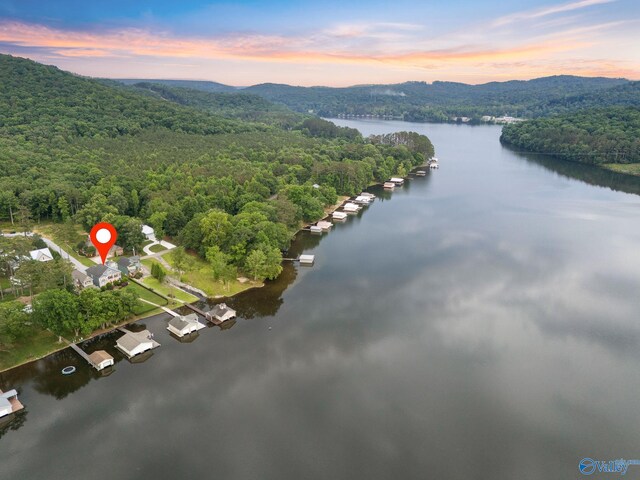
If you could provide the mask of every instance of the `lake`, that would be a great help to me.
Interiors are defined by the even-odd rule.
[[[290,252],[316,254],[314,267],[287,265],[281,277],[263,288],[241,294],[228,302],[240,314],[236,323],[202,330],[193,343],[180,343],[165,330],[168,314],[141,321],[162,345],[142,363],[128,363],[113,347],[119,332],[84,345],[88,351],[104,347],[117,358],[114,373],[102,377],[69,350],[0,375],[0,388],[16,387],[26,408],[20,417],[0,427],[0,477],[16,479],[210,478],[231,479],[502,479],[579,478],[579,460],[640,459],[640,416],[636,414],[640,392],[640,201],[638,181],[592,168],[512,151],[499,143],[500,127],[352,120],[335,120],[367,134],[411,130],[430,136],[441,168],[392,192],[371,188],[379,197],[371,206],[323,236],[300,233]],[[76,364],[78,373],[63,378],[60,368]],[[629,478],[640,475],[640,466],[629,466]]]

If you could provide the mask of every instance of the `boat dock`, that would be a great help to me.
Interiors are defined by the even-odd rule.
[[[210,312],[205,312],[202,310],[190,304],[185,304],[185,308],[186,307],[193,311],[215,325],[221,325],[223,322],[219,320],[212,316]]]
[[[113,357],[103,351],[97,351],[90,355],[83,351],[79,346],[74,343],[71,343],[68,345],[94,368],[99,371],[105,368],[114,364]]]

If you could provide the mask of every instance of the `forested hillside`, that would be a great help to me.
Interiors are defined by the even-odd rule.
[[[222,117],[238,119],[247,121],[278,125],[289,129],[304,120],[305,116],[291,110],[283,105],[275,104],[257,95],[241,93],[215,93],[188,88],[168,86],[156,83],[135,83],[131,86],[141,91],[145,91],[156,97],[176,103],[193,107]]]
[[[192,89],[212,93],[231,93],[238,92],[240,88],[210,81],[184,80],[149,79],[118,79],[115,81],[128,85],[134,85],[140,83],[150,83],[162,85],[170,87],[176,87]]]
[[[509,115],[519,117],[528,117],[558,113],[558,108],[551,102],[578,95],[588,94],[627,84],[627,81],[619,79],[556,76],[524,81],[493,82],[480,85],[472,85],[450,82],[409,82],[393,85],[376,85],[341,88],[313,87],[308,88],[271,84],[256,85],[243,90],[286,105],[295,110],[303,112],[312,110],[322,116],[351,115],[377,115],[398,117],[409,121],[448,121],[453,116],[465,116],[478,119],[485,115],[496,116]]]
[[[135,94],[124,89],[114,89],[95,81],[70,74],[51,66],[40,65],[23,59],[0,54],[0,134],[19,135],[28,140],[66,140],[78,137],[105,136],[110,137],[138,133],[150,127],[162,127],[175,131],[204,134],[253,130],[253,127],[190,109],[164,101]]]
[[[593,164],[627,164],[640,162],[640,109],[617,107],[615,108],[587,110],[565,115],[548,118],[541,118],[503,127],[501,139],[502,142],[530,151],[550,154],[562,159]]]
[[[563,113],[587,107],[621,106],[638,105],[640,101],[637,82],[620,79],[569,76],[565,75],[539,78],[527,81],[492,82],[479,85],[437,81],[432,83],[418,82],[384,85],[362,85],[340,88],[320,87],[304,87],[267,83],[239,89],[211,82],[160,80],[146,81],[170,86],[178,86],[209,92],[239,92],[256,95],[304,114],[311,112],[320,116],[333,117],[341,115],[375,115],[398,118],[409,121],[452,121],[452,117],[465,116],[478,121],[483,116],[510,116],[530,118]],[[128,79],[127,84],[136,83]]]
[[[111,221],[120,232],[118,241],[125,249],[140,248],[140,225],[145,222],[155,227],[157,236],[168,235],[209,260],[219,258],[242,270],[248,268],[246,262],[254,250],[269,258],[287,248],[290,236],[301,222],[321,218],[325,206],[335,202],[337,194],[354,194],[370,184],[423,163],[426,157],[433,155],[433,147],[425,136],[418,149],[408,145],[372,144],[350,129],[340,129],[327,122],[295,125],[294,130],[220,118],[197,109],[123,88],[82,78],[23,59],[0,56],[1,109],[0,114],[0,221],[13,222],[17,230],[42,221],[75,222],[87,229],[100,220]],[[244,95],[237,107],[239,113],[246,105]]]

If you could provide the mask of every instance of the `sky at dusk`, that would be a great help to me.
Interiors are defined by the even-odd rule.
[[[517,0],[377,1],[355,2],[328,0],[318,2],[277,0],[269,1],[218,2],[191,0],[173,1],[119,0],[0,0],[0,52],[25,57],[83,75],[116,78],[160,78],[210,80],[240,86],[269,82],[308,85],[342,86],[360,84],[443,80],[476,83],[532,78],[558,74],[618,77],[640,80],[640,0],[521,1]]]

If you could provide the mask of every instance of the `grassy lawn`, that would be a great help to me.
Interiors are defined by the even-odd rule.
[[[88,258],[77,254],[74,250],[75,245],[86,239],[86,234],[79,225],[75,225],[50,223],[42,223],[34,225],[33,231],[42,235],[50,239],[55,243],[60,246],[63,250],[86,266],[93,266],[96,264]]]
[[[148,249],[155,253],[158,253],[167,250],[165,247],[160,244],[157,244],[152,246]]]
[[[199,299],[195,296],[181,290],[165,283],[160,284],[157,279],[152,277],[148,277],[141,280],[144,284],[166,296],[170,297],[172,296],[177,299],[186,302],[190,303]]]
[[[210,270],[209,264],[205,261],[193,255],[188,255],[188,261],[185,267],[185,271],[181,276],[180,280],[203,291],[210,297],[221,296],[229,296],[262,284],[260,283],[249,282],[242,284],[236,280],[225,286],[221,283],[213,280]],[[173,257],[173,252],[163,255],[164,259],[174,268]]]
[[[58,337],[49,331],[33,326],[21,342],[15,344],[7,351],[0,351],[0,371],[4,370],[25,362],[37,359],[67,346],[63,343],[58,343]]]
[[[640,163],[635,163],[633,164],[602,164],[603,167],[616,172],[631,175],[640,176]]]
[[[124,287],[125,290],[129,290],[135,292],[138,297],[154,303],[157,305],[166,306],[168,302],[163,298],[135,283],[129,282],[128,286]],[[157,309],[154,306],[144,302],[139,302],[139,306],[134,310],[134,315],[140,315],[147,314],[151,311]]]

